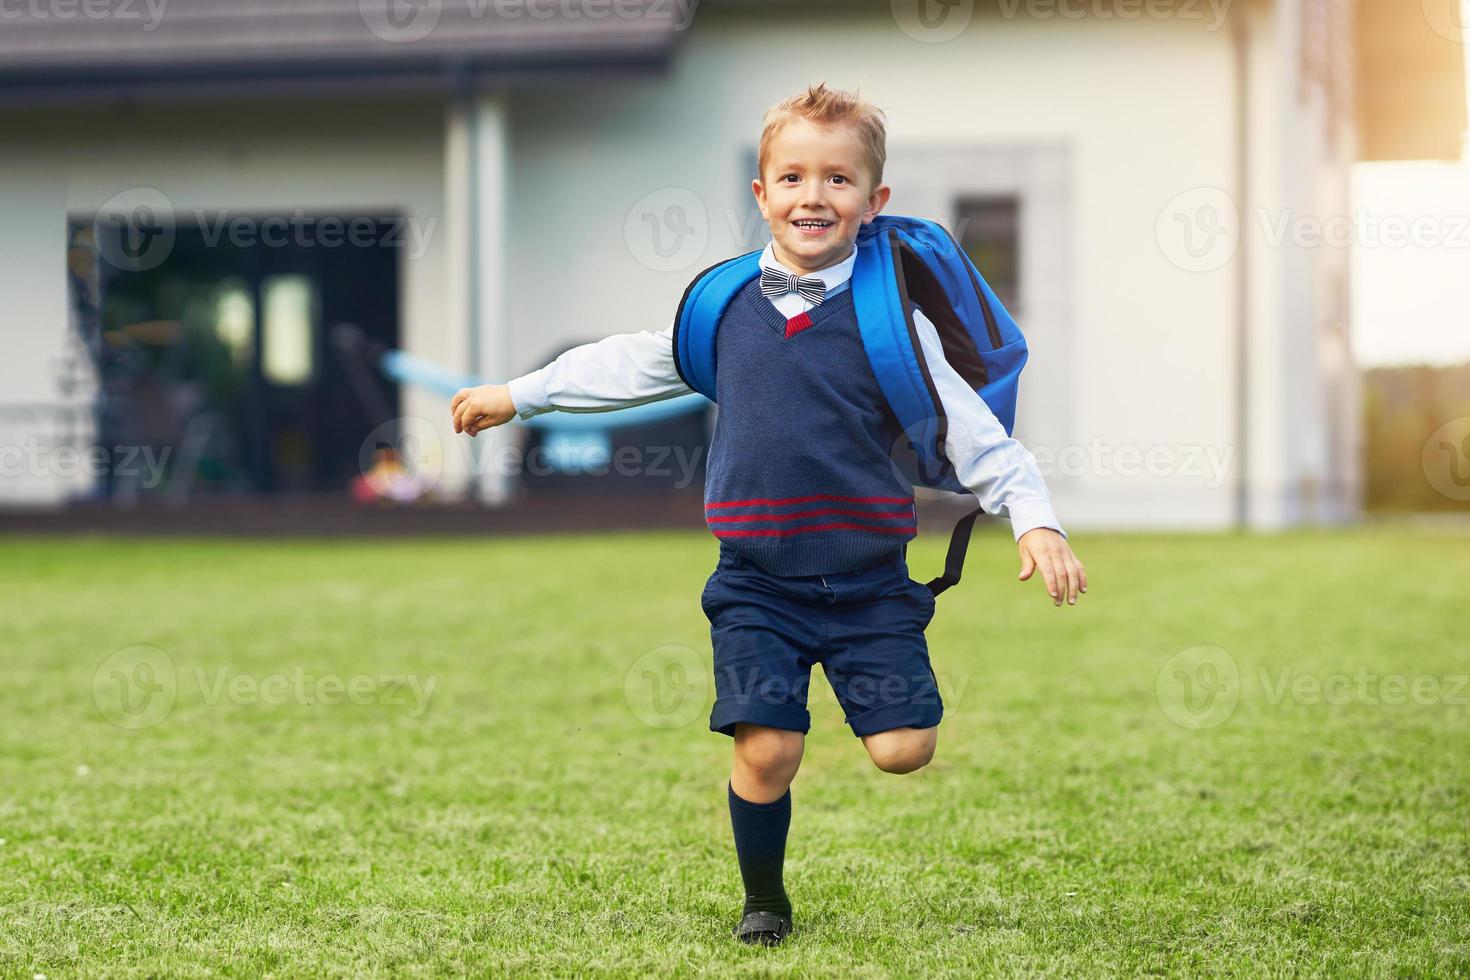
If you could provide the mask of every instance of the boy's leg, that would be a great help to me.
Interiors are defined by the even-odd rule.
[[[735,762],[728,790],[732,827],[745,893],[742,916],[755,911],[770,912],[790,919],[793,911],[783,883],[784,858],[791,816],[790,783],[799,766],[805,737],[800,733],[740,722],[735,729]]]
[[[908,577],[906,561],[897,559],[845,576],[828,576],[834,595],[822,665],[854,734],[861,738],[875,765],[887,772],[908,773],[923,767],[932,759],[944,707],[929,659],[925,631],[935,612],[935,598],[928,588]]]
[[[926,765],[932,760],[937,742],[938,725],[926,728],[903,727],[863,736],[862,741],[876,767],[886,772],[900,774],[912,772]]]
[[[786,793],[798,769],[804,750],[804,735],[799,732],[746,723],[736,723],[734,737],[734,764],[730,779],[731,787],[741,798],[756,803],[772,803]]]
[[[702,606],[710,621],[714,659],[716,700],[711,712],[710,729],[732,737],[735,753],[727,794],[735,843],[746,898],[736,936],[745,942],[779,943],[791,929],[792,908],[783,883],[784,860],[791,815],[790,783],[799,766],[810,719],[806,702],[815,649],[822,639],[821,625],[809,605],[821,584],[818,576],[810,580],[774,578],[742,559],[724,555],[702,594]]]

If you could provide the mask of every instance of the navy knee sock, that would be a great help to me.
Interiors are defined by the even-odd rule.
[[[753,803],[742,798],[729,786],[729,804],[738,860],[746,894],[743,914],[753,911],[768,911],[790,918],[792,913],[791,905],[783,886],[782,877],[786,843],[791,815],[791,795],[789,787],[782,797],[769,803]]]

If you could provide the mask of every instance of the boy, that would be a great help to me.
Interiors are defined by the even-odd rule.
[[[850,725],[880,770],[911,773],[932,759],[942,712],[923,634],[936,608],[929,589],[907,577],[906,544],[917,534],[912,487],[893,467],[889,451],[901,434],[865,359],[849,287],[859,229],[882,210],[892,190],[881,182],[886,153],[882,111],[855,96],[819,84],[767,111],[752,190],[773,238],[760,259],[762,273],[728,305],[716,337],[720,409],[707,463],[706,522],[720,541],[720,558],[700,600],[711,625],[717,695],[709,727],[733,738],[735,760],[726,792],[746,898],[736,937],[747,943],[778,944],[792,931],[792,908],[781,881],[794,778],[810,725],[805,689],[813,663],[821,663]],[[1012,438],[972,388],[946,362],[933,324],[916,309],[913,318],[949,423],[945,454],[988,513],[1008,513],[1021,558],[1020,581],[1039,568],[1055,605],[1073,604],[1086,587],[1085,571],[1068,546],[1033,456]],[[503,384],[464,389],[452,401],[455,430],[467,434],[550,410],[601,412],[689,393],[676,365],[671,329],[620,335],[567,351],[546,367]]]

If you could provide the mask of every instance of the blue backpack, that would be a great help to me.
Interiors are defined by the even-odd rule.
[[[950,233],[941,225],[921,218],[880,215],[860,230],[851,285],[860,334],[877,380],[908,441],[908,452],[894,455],[901,470],[916,485],[965,494],[944,452],[947,420],[919,343],[911,312],[916,304],[936,327],[948,363],[973,387],[1009,433],[1013,430],[1020,372],[1027,358],[1027,346],[1018,326]],[[716,402],[715,340],[718,324],[729,303],[759,272],[759,250],[720,263],[699,274],[684,293],[675,322],[674,351],[678,373],[690,388]],[[959,581],[971,529],[982,508],[978,508],[959,520],[952,535],[944,573],[927,584],[936,595]]]

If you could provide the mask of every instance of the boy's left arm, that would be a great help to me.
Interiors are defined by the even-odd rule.
[[[1019,580],[1026,581],[1039,569],[1055,606],[1075,605],[1078,594],[1087,592],[1086,570],[1067,544],[1066,534],[1053,512],[1047,487],[1033,456],[1020,442],[1006,434],[1003,425],[975,391],[946,360],[936,328],[918,309],[914,310],[914,321],[931,375],[948,419],[945,451],[961,483],[974,493],[987,513],[1009,516],[1021,561]]]

